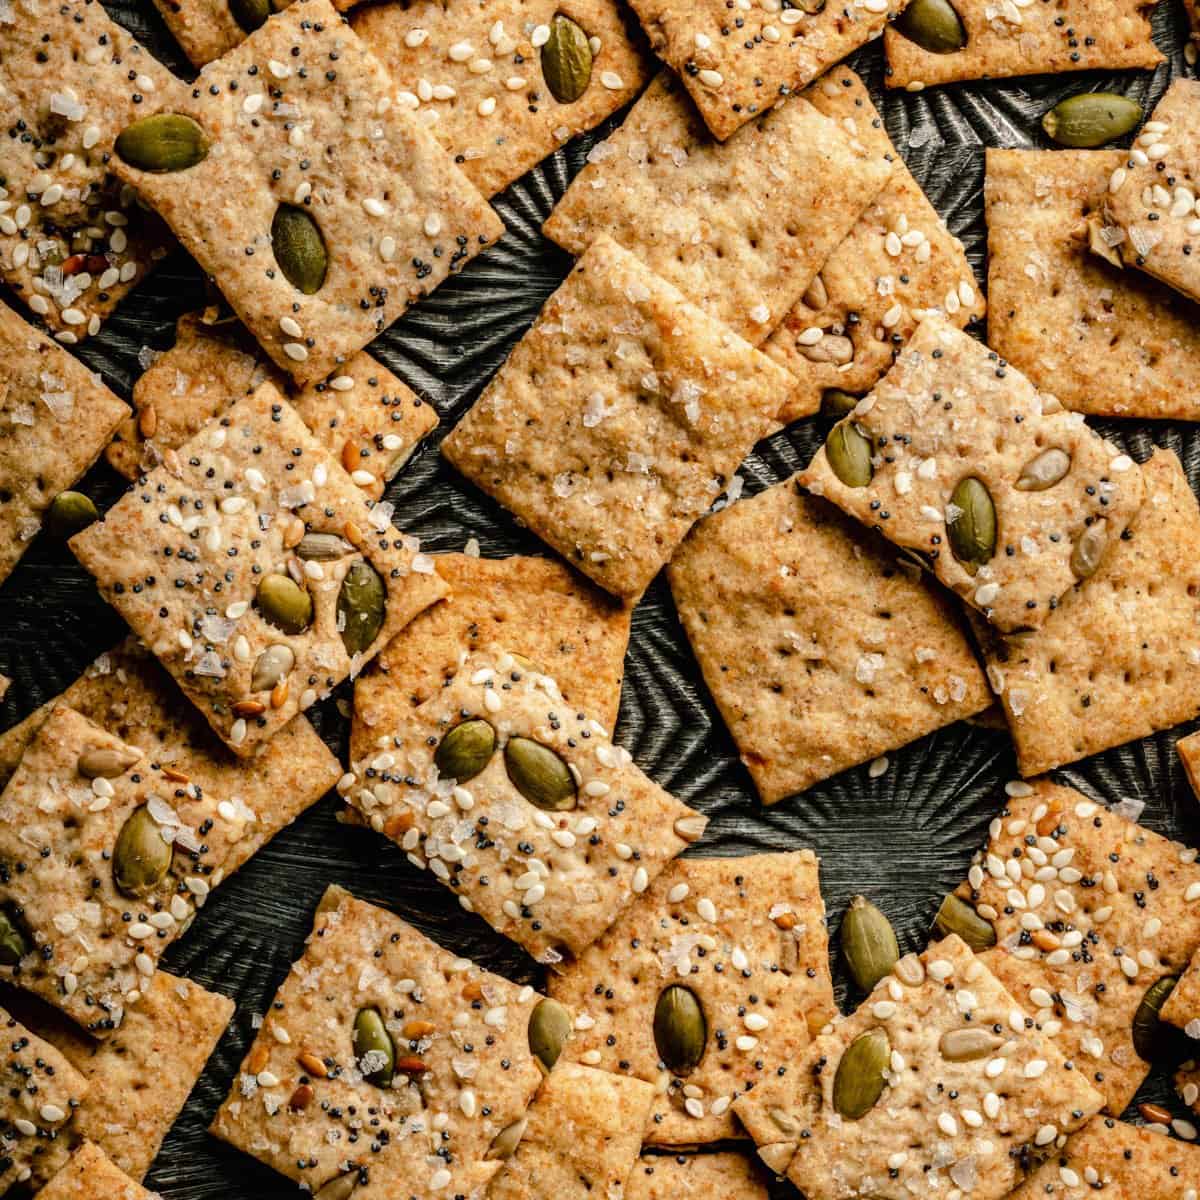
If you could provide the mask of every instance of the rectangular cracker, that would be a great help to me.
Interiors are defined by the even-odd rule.
[[[494,195],[570,139],[594,127],[637,96],[649,77],[650,66],[636,22],[613,0],[418,0],[414,3],[360,6],[351,20],[353,29],[389,69],[403,105],[417,115],[485,196]],[[541,65],[554,22],[560,15],[574,22],[589,38],[591,60],[586,85],[576,98],[560,102],[548,85]]]
[[[0,583],[9,575],[40,528],[46,511],[58,493],[71,487],[97,459],[111,433],[128,413],[128,407],[79,361],[0,302],[0,360],[6,366],[0,388]]]
[[[673,864],[576,963],[549,977],[549,994],[580,1014],[568,1057],[659,1084],[643,1139],[649,1144],[687,1146],[743,1135],[731,1112],[731,1101],[768,1081],[777,1063],[793,1060],[835,1013],[829,969],[827,936],[815,854],[802,851],[731,858],[683,859]],[[683,1078],[664,1068],[656,1042],[655,1017],[661,994],[672,985],[687,987],[699,1003],[707,1026],[707,1045],[698,1064]]]
[[[706,315],[607,236],[599,234],[470,411],[441,445],[449,461],[599,585],[628,601],[638,599],[691,526],[715,501],[755,442],[767,432],[792,383],[788,373]]]
[[[1116,541],[1090,581],[1066,593],[1040,630],[1005,637],[979,623],[980,645],[987,662],[989,678],[1004,707],[1016,749],[1021,775],[1031,776],[1186,721],[1200,713],[1200,644],[1196,637],[1200,573],[1194,549],[1200,541],[1200,510],[1177,458],[1170,450],[1157,450],[1142,468],[1147,500],[1122,538]]]
[[[938,578],[1003,632],[1041,627],[1082,573],[1101,561],[1137,512],[1145,493],[1140,470],[1132,459],[1088,429],[1080,414],[1066,412],[1052,396],[1042,393],[997,354],[941,319],[930,317],[921,323],[891,370],[834,430],[800,477],[801,484],[924,559]],[[994,511],[990,560],[962,564],[952,551],[953,525],[965,512],[952,502],[960,483],[969,477],[987,488]],[[848,486],[831,466],[827,450],[845,437],[858,444],[869,438],[872,468],[865,486]],[[1069,456],[1067,474],[1049,489],[1025,490],[1017,487],[1029,465],[1054,449]]]
[[[140,170],[114,155],[112,169],[159,213],[216,284],[273,361],[304,385],[334,372],[413,304],[503,233],[502,223],[437,142],[392,100],[394,87],[383,66],[364,47],[327,0],[297,0],[201,73],[192,90],[172,108],[199,123],[211,143],[206,158],[186,170],[156,174]],[[326,250],[327,271],[316,293],[305,294],[287,280],[272,251],[272,226],[280,204],[301,207],[317,225]]]
[[[1031,1022],[1004,987],[956,935],[916,955],[907,955],[850,1017],[837,1018],[796,1061],[785,1060],[780,1074],[734,1103],[769,1166],[782,1171],[812,1200],[844,1200],[868,1194],[881,1200],[908,1200],[912,1195],[961,1194],[976,1200],[997,1200],[1020,1182],[1031,1155],[1084,1124],[1104,1100],[1059,1052],[1052,1039]],[[844,1119],[834,1104],[834,1083],[851,1043],[880,1030],[892,1055],[881,1097],[856,1119]]]
[[[98,332],[103,320],[168,252],[172,239],[160,220],[137,204],[135,195],[110,173],[112,144],[120,130],[154,104],[171,106],[187,93],[184,85],[105,13],[99,1],[44,4],[38,0],[15,0],[7,9],[0,66],[0,119],[7,134],[0,146],[0,276],[61,342],[72,345]]]
[[[989,707],[992,697],[956,608],[885,542],[825,503],[802,494],[791,478],[750,499],[743,499],[695,526],[667,570],[677,610],[705,679],[764,803],[772,804],[833,775]]]
[[[626,751],[612,743],[602,725],[564,701],[555,679],[520,666],[509,653],[492,652],[467,656],[453,678],[419,706],[399,715],[386,749],[371,749],[338,784],[340,793],[372,827],[400,844],[415,867],[427,868],[498,931],[522,945],[540,962],[554,964],[589,947],[629,902],[647,889],[672,859],[702,835],[707,819],[670,796],[639,770]],[[490,734],[491,747],[456,778],[451,763],[437,758],[443,737],[466,721],[479,721],[481,734]],[[565,788],[546,798],[519,785],[519,765],[510,759],[532,740],[549,763],[533,770],[565,773]]]
[[[893,146],[862,78],[842,65],[830,71],[806,90],[803,96],[872,153],[895,164],[889,180],[861,214],[855,226],[826,259],[814,281],[763,345],[764,352],[787,368],[799,382],[778,418],[784,424],[818,411],[828,388],[857,395],[867,392],[890,367],[896,353],[926,314],[934,313],[961,327],[984,316],[986,305],[960,241],[952,235]]]
[[[893,168],[878,144],[867,149],[801,97],[784,102],[722,144],[714,142],[678,78],[663,70],[651,84],[617,131],[588,154],[588,164],[574,179],[544,225],[542,232],[574,255],[582,254],[599,233],[606,233],[710,315],[753,344],[761,343],[803,294],[825,262],[890,176]]]
[[[882,32],[887,22],[904,8],[908,0],[847,0],[819,6],[820,12],[808,14],[803,3],[783,8],[748,5],[739,7],[733,20],[726,0],[631,0],[655,52],[672,68],[684,83],[714,136],[723,141],[742,125],[800,89]]]
[[[458,671],[465,655],[486,651],[519,653],[559,682],[564,700],[596,718],[610,733],[616,726],[625,658],[632,611],[557,561],[527,555],[490,560],[458,553],[435,556],[436,571],[449,587],[451,594],[419,615],[385,647],[355,683],[351,761],[364,757],[398,726]]]
[[[134,415],[123,422],[105,454],[110,464],[129,480],[152,469],[228,408],[230,403],[268,379],[284,393],[314,436],[349,472],[353,481],[372,499],[381,499],[385,483],[399,471],[423,438],[437,425],[436,411],[384,365],[362,351],[327,379],[301,387],[288,387],[290,381],[268,361],[237,320],[208,311],[181,315],[177,323],[175,345],[157,358],[133,386]]]
[[[155,1194],[148,1192],[111,1162],[100,1148],[86,1141],[71,1157],[69,1161],[38,1194],[39,1200],[155,1200]]]
[[[594,1197],[625,1197],[625,1186],[641,1150],[641,1136],[655,1091],[650,1083],[573,1063],[564,1063],[550,1072],[528,1110],[524,1132],[515,1152],[489,1186],[486,1200],[590,1200]]]
[[[495,1137],[522,1117],[542,1078],[543,1069],[530,1049],[528,1023],[542,1000],[530,986],[520,987],[440,948],[403,921],[334,887],[325,892],[304,952],[278,990],[229,1096],[218,1111],[210,1131],[315,1193],[337,1177],[359,1170],[371,1196],[477,1194],[502,1164],[485,1158]],[[371,1008],[384,1015],[396,1048],[396,1072],[391,1086],[381,1087],[365,1078],[382,1065],[378,1053],[356,1059],[353,1030],[358,1012]],[[372,1138],[351,1136],[368,1110],[372,1115]]]
[[[267,383],[234,403],[219,420],[184,444],[173,458],[144,477],[98,522],[74,537],[69,544],[107,598],[155,654],[219,735],[241,757],[252,755],[286,723],[355,672],[418,613],[447,592],[427,556],[416,556],[390,523],[389,505],[375,508],[272,385]],[[302,629],[272,625],[260,610],[259,587],[268,577],[308,591],[311,622]],[[344,581],[350,571],[373,573],[382,598],[382,620],[357,626],[338,609]],[[274,645],[285,659],[274,672],[256,672],[261,655]],[[322,535],[322,545],[310,551],[311,535]]]
[[[1161,1009],[1159,1014],[1163,1020],[1184,1030],[1191,1038],[1200,1040],[1200,950],[1198,950],[1185,970]]]
[[[625,1193],[625,1200],[717,1200],[768,1200],[768,1191],[763,1175],[746,1155],[734,1153],[715,1153],[694,1155],[644,1156],[631,1174]]]
[[[1157,0],[1057,0],[1035,4],[997,3],[993,0],[953,0],[966,34],[965,49],[948,53],[930,53],[901,32],[899,25],[889,28],[883,37],[888,66],[885,75],[888,86],[913,91],[955,81],[1103,69],[1154,68],[1165,59],[1151,38],[1150,12]]]

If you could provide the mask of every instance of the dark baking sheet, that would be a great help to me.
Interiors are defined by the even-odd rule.
[[[617,738],[653,778],[712,818],[700,855],[734,855],[807,846],[816,850],[833,935],[850,895],[862,890],[888,913],[906,950],[920,949],[940,897],[962,879],[1015,767],[1006,736],[959,724],[892,755],[888,772],[874,780],[860,767],[770,809],[762,809],[705,689],[661,579],[635,611]],[[287,1200],[299,1194],[288,1181],[210,1138],[205,1130],[253,1035],[252,1025],[296,957],[322,889],[334,881],[399,913],[440,943],[518,981],[538,982],[540,969],[517,948],[460,908],[449,893],[381,837],[336,823],[336,800],[328,797],[274,841],[214,895],[187,936],[168,953],[166,965],[236,999],[238,1013],[147,1180],[170,1200]],[[570,267],[570,259],[540,236],[540,226],[592,144],[620,119],[558,152],[495,201],[509,233],[374,343],[371,350],[436,406],[443,423],[388,490],[398,525],[433,551],[458,550],[473,536],[489,556],[546,549],[439,459],[437,443],[472,402]],[[1155,38],[1171,60],[1156,72],[1095,73],[945,87],[914,95],[882,92],[882,48],[870,46],[850,60],[870,81],[895,143],[985,279],[982,191],[984,145],[1045,146],[1038,118],[1062,96],[1103,86],[1152,104],[1183,66],[1184,22],[1180,0],[1160,0]],[[62,689],[98,654],[121,638],[123,627],[65,547],[37,541],[0,592],[0,672],[15,680],[0,710],[4,728]],[[1200,812],[1173,751],[1188,726],[1089,759],[1060,775],[1101,799],[1132,798],[1145,803],[1145,825],[1200,846]],[[169,347],[176,315],[204,305],[203,276],[187,256],[178,251],[79,352],[119,394],[128,397],[145,351]],[[823,434],[815,421],[804,421],[761,444],[742,469],[748,494],[779,481],[807,463]],[[1179,453],[1194,487],[1200,486],[1200,427],[1177,423],[1092,422],[1142,460],[1158,444]],[[147,0],[106,0],[106,6],[173,69],[193,74]],[[344,760],[349,689],[309,713]],[[1186,1116],[1164,1070],[1153,1073],[1134,1103],[1153,1099]],[[104,509],[120,495],[122,483],[101,465],[83,483]],[[835,960],[840,1002],[856,1002]]]

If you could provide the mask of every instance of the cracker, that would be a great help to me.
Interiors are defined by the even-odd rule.
[[[338,783],[339,791],[373,828],[398,842],[414,865],[426,869],[459,894],[460,902],[545,963],[559,963],[564,953],[578,955],[610,925],[618,912],[651,884],[672,858],[701,836],[707,819],[671,797],[638,769],[627,752],[612,743],[601,724],[565,703],[554,679],[518,665],[510,653],[469,655],[451,680],[418,707],[409,709],[392,729],[389,749],[373,749]],[[491,726],[494,746],[480,770],[457,783],[448,765],[442,776],[434,759],[444,736],[465,721],[481,719]],[[536,741],[568,770],[576,790],[539,805],[517,784],[520,767],[511,763],[522,742]]]
[[[792,478],[698,523],[667,570],[677,610],[706,682],[764,803],[772,804],[815,783],[989,707],[992,697],[956,608],[883,541],[823,502],[803,495]]]
[[[921,555],[937,577],[1003,632],[1040,627],[1079,578],[1073,566],[1085,555],[1075,545],[1085,535],[1090,567],[1102,561],[1142,504],[1144,488],[1137,464],[1088,428],[1080,414],[1066,412],[994,352],[944,321],[930,317],[922,322],[889,373],[835,430],[799,478],[803,484],[901,546]],[[964,511],[950,502],[968,477],[984,485],[994,506],[993,555],[981,564],[959,562],[952,550],[952,524]],[[843,436],[845,427],[871,439],[873,471],[867,486],[848,487],[829,465],[828,446]],[[1068,472],[1053,488],[1031,491],[1016,487],[1028,465],[1053,447],[1069,455]]]
[[[820,6],[820,12],[809,15],[800,4],[783,9],[740,5],[733,21],[726,0],[633,0],[632,5],[649,37],[652,48],[682,79],[713,135],[723,141],[747,121],[765,111],[880,34],[888,20],[904,8],[906,0],[851,0]]]
[[[733,1098],[762,1084],[778,1062],[793,1060],[836,1012],[832,994],[823,903],[818,882],[818,861],[810,850],[732,858],[684,859],[673,864],[578,961],[549,978],[549,993],[580,1014],[569,1057],[659,1084],[644,1138],[649,1145],[694,1145],[742,1135],[730,1109]],[[707,1025],[707,1045],[697,1066],[682,1078],[664,1069],[653,1028],[661,993],[673,985],[685,986],[698,1001]]]
[[[795,304],[893,171],[880,146],[864,147],[802,98],[784,102],[722,144],[714,142],[677,77],[663,70],[615,132],[588,154],[588,165],[576,176],[542,228],[545,234],[573,254],[580,255],[599,233],[605,232],[704,311],[753,344],[761,342]]]
[[[625,1200],[717,1200],[768,1200],[768,1191],[762,1174],[747,1156],[734,1153],[717,1153],[704,1155],[648,1156],[641,1159],[631,1175],[626,1188]]]
[[[100,380],[67,352],[0,303],[0,358],[6,370],[0,389],[0,582],[7,578],[42,525],[43,514],[60,491],[70,488],[97,459],[107,439],[129,410]]]
[[[1160,1012],[1162,1019],[1183,1029],[1191,1038],[1200,1040],[1200,949],[1184,971]]]
[[[965,49],[949,53],[930,53],[893,27],[884,32],[888,85],[914,91],[949,82],[1099,69],[1154,68],[1165,59],[1151,38],[1150,13],[1156,0],[1056,0],[1052,3],[1020,5],[1014,3],[998,4],[993,0],[953,0],[967,34]]]
[[[341,366],[414,303],[501,235],[503,224],[434,140],[392,101],[393,86],[383,66],[367,51],[327,0],[297,0],[201,73],[190,93],[168,108],[189,116],[203,128],[211,143],[207,157],[187,170],[157,174],[139,170],[114,155],[112,169],[156,210],[206,271],[273,361],[302,384],[321,380]],[[272,252],[271,227],[281,204],[301,207],[318,226],[329,260],[322,285],[306,296],[285,277]]]
[[[985,191],[989,240],[990,345],[1036,384],[1055,395],[1067,408],[1095,415],[1196,420],[1200,411],[1191,383],[1200,368],[1200,309],[1167,287],[1136,272],[1118,272],[1088,249],[1088,221],[1098,213],[1108,179],[1124,159],[1122,151],[1033,151],[988,149]]]
[[[792,382],[789,374],[689,303],[682,295],[605,235],[599,234],[474,406],[442,444],[443,453],[461,472],[511,511],[573,564],[613,594],[632,600],[640,596],[690,527],[712,504],[756,441],[766,433]]]
[[[288,380],[267,361],[256,344],[236,321],[218,319],[207,313],[184,314],[177,323],[175,346],[159,356],[134,385],[133,399],[136,415],[124,421],[106,452],[109,463],[130,480],[162,463],[166,451],[179,448],[237,399],[268,379],[282,390],[314,436],[344,467],[369,497],[380,499],[385,483],[399,471],[419,443],[437,425],[436,411],[377,359],[362,351],[328,379],[300,388],[288,388]]]
[[[496,1136],[522,1117],[541,1080],[542,1070],[529,1048],[528,1022],[541,1000],[531,987],[520,987],[440,948],[395,916],[330,887],[321,903],[304,953],[278,991],[232,1089],[213,1122],[212,1132],[315,1193],[337,1176],[359,1171],[361,1193],[372,1199],[400,1194],[473,1195],[501,1165],[484,1157]],[[385,1015],[396,1046],[397,1071],[391,1087],[381,1087],[364,1079],[352,1040],[357,1013],[370,1007]],[[362,1112],[372,1113],[372,1138],[357,1137]],[[378,1063],[375,1058],[365,1063],[369,1074]]]
[[[995,1200],[1019,1183],[1030,1154],[1081,1126],[1101,1105],[1103,1099],[1064,1058],[1051,1039],[1030,1022],[1009,993],[957,936],[951,936],[917,956],[907,955],[850,1017],[839,1018],[795,1061],[786,1061],[769,1084],[740,1098],[735,1105],[768,1164],[785,1172],[810,1200],[843,1200],[868,1194],[881,1200],[905,1200],[914,1195],[963,1193],[975,1200]],[[845,1118],[833,1106],[834,1081],[846,1050],[859,1036],[882,1029],[890,1046],[891,1060],[882,1096],[857,1119]],[[946,1041],[982,1031],[987,1054],[966,1058]]]
[[[564,701],[593,716],[611,733],[616,724],[632,612],[559,562],[531,556],[486,559],[460,554],[441,554],[434,559],[438,573],[451,590],[447,598],[423,612],[389,643],[355,684],[351,760],[361,759],[458,671],[463,656],[486,650],[518,652],[560,683]]]
[[[1199,713],[1200,647],[1195,638],[1199,609],[1200,572],[1193,549],[1200,539],[1200,511],[1177,458],[1170,450],[1157,450],[1142,468],[1148,498],[1124,536],[1115,542],[1091,580],[1067,593],[1042,627],[1031,633],[1004,637],[980,628],[980,640],[991,682],[1005,708],[1022,775],[1030,776],[1186,721]]]
[[[233,404],[220,420],[200,432],[130,490],[105,518],[76,535],[69,543],[104,595],[143,639],[220,736],[240,757],[252,754],[291,719],[360,668],[414,616],[447,591],[427,556],[416,556],[390,524],[390,504],[375,509],[269,382]],[[366,562],[383,594],[383,614],[374,637],[364,643],[374,627],[367,621],[359,634],[338,609],[346,574]],[[259,610],[258,588],[271,575],[305,587],[311,602],[311,622],[304,629],[276,627]],[[279,670],[255,677],[260,657],[272,646],[282,646]],[[302,535],[325,535],[327,548],[306,549]]]
[[[1179,740],[1176,744],[1176,750],[1194,794],[1200,799],[1200,730]]]
[[[812,284],[763,346],[764,352],[787,368],[799,382],[779,416],[784,424],[817,411],[827,388],[858,394],[868,391],[890,367],[895,355],[926,314],[938,314],[960,327],[982,317],[987,309],[960,241],[950,233],[890,140],[864,82],[850,69],[838,66],[812,85],[803,96],[873,153],[894,163],[893,173],[844,240],[831,252]]]
[[[100,1148],[91,1143],[84,1143],[72,1156],[66,1166],[55,1175],[51,1182],[38,1193],[39,1200],[155,1200],[157,1194],[148,1192],[113,1164]]]
[[[653,1086],[647,1082],[566,1062],[551,1072],[528,1110],[526,1127],[515,1153],[492,1182],[486,1200],[588,1200],[593,1197],[626,1197],[625,1185],[641,1149],[641,1136],[653,1097]]]
[[[596,126],[636,96],[650,76],[639,33],[631,36],[625,11],[610,0],[419,0],[415,3],[360,6],[351,21],[354,30],[389,69],[402,103],[428,128],[485,196],[496,194],[568,140]],[[540,64],[552,21],[560,14],[575,22],[589,37],[593,50],[588,85],[576,99],[561,104],[546,84]]]

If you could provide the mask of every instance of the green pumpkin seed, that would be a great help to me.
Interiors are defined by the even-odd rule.
[[[1096,148],[1127,134],[1142,120],[1143,109],[1136,101],[1115,93],[1098,92],[1078,95],[1065,99],[1045,114],[1042,120],[1043,129],[1051,139],[1061,145],[1073,148]]]
[[[373,644],[383,627],[386,610],[386,589],[381,577],[367,561],[361,559],[352,563],[343,580],[337,602],[338,625],[347,654],[353,656],[364,652]]]
[[[77,768],[80,774],[89,779],[101,778],[114,779],[123,774],[142,757],[141,753],[132,747],[93,747],[81,753],[77,761]]]
[[[882,1094],[885,1084],[885,1073],[890,1067],[890,1044],[886,1031],[876,1027],[860,1035],[849,1045],[839,1061],[833,1084],[833,1104],[838,1114],[849,1120],[858,1120],[874,1107]]]
[[[1015,485],[1016,489],[1022,491],[1044,491],[1054,486],[1064,478],[1070,469],[1072,460],[1069,454],[1060,448],[1049,448],[1025,464]]]
[[[527,1125],[528,1117],[521,1117],[504,1127],[493,1139],[484,1157],[485,1161],[506,1160],[512,1157],[521,1141]]]
[[[485,769],[495,750],[496,736],[493,727],[483,718],[471,718],[455,726],[444,735],[434,754],[434,761],[440,776],[452,778],[461,784],[471,780]]]
[[[355,1019],[353,1034],[353,1049],[355,1057],[366,1081],[379,1087],[391,1086],[395,1070],[395,1046],[380,1014],[376,1008],[364,1008],[359,1011]]]
[[[820,411],[822,417],[840,420],[852,413],[861,398],[837,388],[828,388],[823,392]]]
[[[939,1050],[943,1058],[952,1062],[961,1062],[974,1061],[991,1055],[1004,1044],[1004,1040],[985,1028],[963,1028],[947,1031],[939,1040]]]
[[[306,629],[312,620],[313,606],[311,595],[286,575],[274,573],[265,575],[260,582],[256,591],[255,604],[258,610],[266,621],[287,634],[298,635]]]
[[[1177,984],[1178,976],[1164,976],[1151,985],[1145,992],[1132,1020],[1132,1040],[1137,1053],[1145,1062],[1154,1062],[1169,1056],[1172,1041],[1171,1028],[1164,1025],[1160,1017],[1160,1011]]]
[[[115,140],[115,151],[121,159],[137,169],[155,173],[177,172],[195,166],[206,158],[209,148],[208,138],[199,124],[188,116],[172,113],[161,113],[144,118],[125,127]]]
[[[315,1193],[314,1200],[348,1200],[356,1190],[359,1182],[359,1175],[357,1171],[353,1171],[336,1177],[328,1182]]]
[[[80,492],[67,490],[58,494],[45,512],[43,524],[45,531],[58,540],[66,540],[99,519],[99,514],[93,501],[86,495]]]
[[[568,17],[558,13],[551,22],[549,39],[541,48],[541,69],[548,88],[557,101],[564,104],[573,103],[583,95],[590,83],[593,61],[593,56],[588,37],[581,27]]]
[[[872,446],[870,439],[851,421],[843,421],[830,432],[825,444],[825,451],[831,468],[837,477],[845,486],[855,488],[867,486],[873,477]]]
[[[261,653],[255,663],[252,673],[251,690],[256,692],[272,690],[291,670],[295,662],[294,652],[285,644],[273,644]]]
[[[241,29],[247,33],[251,33],[258,29],[267,19],[271,14],[271,8],[269,0],[228,0],[230,12],[234,20]]]
[[[0,907],[0,966],[16,966],[30,951],[30,945],[24,933],[14,918],[4,909]]]
[[[166,875],[170,868],[173,856],[172,846],[164,841],[160,828],[151,815],[147,807],[143,805],[136,809],[125,822],[118,836],[113,853],[113,876],[117,889],[126,896],[140,898],[149,895]]]
[[[1102,518],[1086,528],[1077,540],[1072,553],[1070,564],[1072,572],[1081,580],[1089,578],[1099,567],[1107,546],[1107,520]]]
[[[324,239],[315,221],[306,210],[292,205],[280,204],[273,219],[271,233],[274,255],[285,277],[301,294],[312,295],[319,291],[325,280],[328,264],[328,258]]]
[[[341,537],[335,534],[309,532],[304,535],[296,546],[294,552],[300,559],[307,561],[334,561],[351,552],[354,548]]]
[[[504,760],[509,779],[521,794],[531,803],[544,811],[564,811],[575,807],[577,800],[577,789],[574,777],[564,760],[553,750],[531,739],[515,736],[510,738],[504,749]]]
[[[529,1020],[528,1039],[530,1050],[543,1068],[548,1072],[553,1069],[572,1030],[572,1020],[568,1011],[555,1000],[544,998],[536,1005]]]
[[[977,478],[969,476],[959,482],[952,494],[950,503],[958,512],[956,518],[947,524],[947,534],[954,556],[970,570],[986,563],[994,556],[996,545],[996,515],[994,505],[987,487]]]
[[[946,895],[934,920],[934,929],[942,938],[956,933],[970,949],[978,953],[995,945],[997,938],[993,925],[978,914],[975,909],[951,893]]]
[[[958,12],[948,0],[913,0],[894,24],[895,29],[927,52],[935,54],[950,54],[963,49],[967,44],[967,33]]]
[[[890,974],[900,956],[898,943],[892,926],[882,911],[861,895],[856,895],[852,899],[842,924],[840,935],[843,952],[852,977],[860,989],[870,992],[882,978]]]
[[[707,1040],[707,1023],[699,1001],[691,990],[682,985],[672,984],[662,991],[657,1002],[653,1019],[653,1034],[659,1057],[667,1069],[676,1076],[688,1075],[699,1064],[705,1051]]]

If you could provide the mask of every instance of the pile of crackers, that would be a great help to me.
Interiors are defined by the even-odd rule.
[[[322,1200],[765,1197],[773,1173],[813,1200],[1199,1198],[1197,1126],[1164,1107],[1141,1105],[1142,1126],[1120,1120],[1155,1060],[1173,1061],[1180,1101],[1200,1112],[1200,869],[1196,852],[1138,825],[1137,812],[1050,782],[1045,773],[1200,715],[1200,509],[1176,454],[1158,448],[1141,462],[1094,432],[1084,416],[1195,419],[1200,411],[1200,83],[1177,78],[1124,149],[986,151],[987,300],[963,250],[903,162],[848,54],[882,36],[888,86],[913,92],[963,79],[1161,65],[1146,0],[563,0],[377,0],[173,0],[154,2],[199,74],[179,79],[90,0],[0,0],[0,273],[14,307],[0,303],[0,582],[37,536],[62,537],[131,632],[62,693],[0,736],[0,1195],[132,1200],[234,1013],[233,1001],[161,967],[229,875],[331,791],[346,822],[374,830],[544,969],[544,990],[514,984],[435,944],[398,916],[330,886],[210,1130]],[[811,850],[705,858],[706,817],[648,777],[614,736],[634,609],[663,568],[684,634],[763,804],[771,806],[853,767],[882,775],[889,753],[965,719],[1008,730],[1019,767],[962,885],[944,899],[929,946],[904,956],[878,909],[870,944],[845,947],[862,994],[848,1016],[836,1007],[818,859]],[[441,448],[446,461],[547,544],[548,556],[431,555],[405,531],[387,486],[439,422],[433,406],[369,352],[377,335],[505,235],[490,199],[552,152],[624,109],[543,225],[575,265]],[[221,299],[178,320],[175,345],[146,366],[128,405],[72,353],[178,243],[195,258]],[[798,474],[744,499],[739,469],[759,441],[794,421],[810,421],[824,444]],[[308,719],[353,681],[348,763],[339,762]],[[102,455],[130,487],[101,518],[76,484]],[[1200,733],[1177,748],[1200,793]],[[958,48],[921,44],[932,21],[958,31]]]

